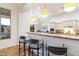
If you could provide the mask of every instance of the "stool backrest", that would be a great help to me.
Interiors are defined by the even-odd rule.
[[[34,39],[30,39],[30,43],[35,44],[39,43],[39,40]]]
[[[67,48],[63,47],[56,47],[48,46],[48,51],[56,55],[63,55],[67,53]]]
[[[20,36],[20,40],[25,40],[27,38],[24,36]]]

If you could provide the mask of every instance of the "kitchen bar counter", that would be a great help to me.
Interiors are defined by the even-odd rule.
[[[47,42],[47,45],[50,46],[62,47],[64,43],[64,46],[68,48],[68,53],[67,51],[69,57],[70,56],[79,56],[79,43],[78,39],[79,41],[79,36],[77,35],[78,36],[74,35],[70,35],[60,34],[52,34],[48,33],[36,32],[28,32],[28,34],[26,35],[31,36],[31,38],[35,39],[42,40],[45,42]]]
[[[79,35],[73,35],[61,34],[52,34],[48,33],[36,32],[28,32],[28,34],[33,34],[46,36],[54,37],[67,39],[78,40],[79,40]]]

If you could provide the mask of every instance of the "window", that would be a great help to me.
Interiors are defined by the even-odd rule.
[[[11,11],[3,8],[0,8],[0,40],[7,39],[9,39],[11,35],[11,26],[9,25],[11,25],[10,21],[11,17]]]

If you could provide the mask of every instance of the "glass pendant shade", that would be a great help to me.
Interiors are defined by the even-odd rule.
[[[47,9],[43,9],[42,11],[41,9],[41,14],[44,15],[48,15],[48,10]]]
[[[35,14],[34,7],[34,2],[32,5],[33,10],[32,11],[33,13],[31,17],[31,19],[34,23],[36,21],[37,17]]]
[[[75,11],[76,5],[75,3],[74,3],[64,3],[64,11],[69,12],[73,11],[74,9]]]
[[[36,21],[37,17],[36,15],[32,15],[31,17],[32,21]]]
[[[47,9],[43,9],[42,8],[41,13],[43,17],[47,17],[48,15],[48,10]]]

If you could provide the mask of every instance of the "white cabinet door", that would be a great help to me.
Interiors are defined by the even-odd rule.
[[[56,29],[56,22],[50,22],[49,25],[50,23],[50,28],[52,28]]]
[[[79,21],[76,22],[77,26],[76,24],[77,30],[79,30]]]

